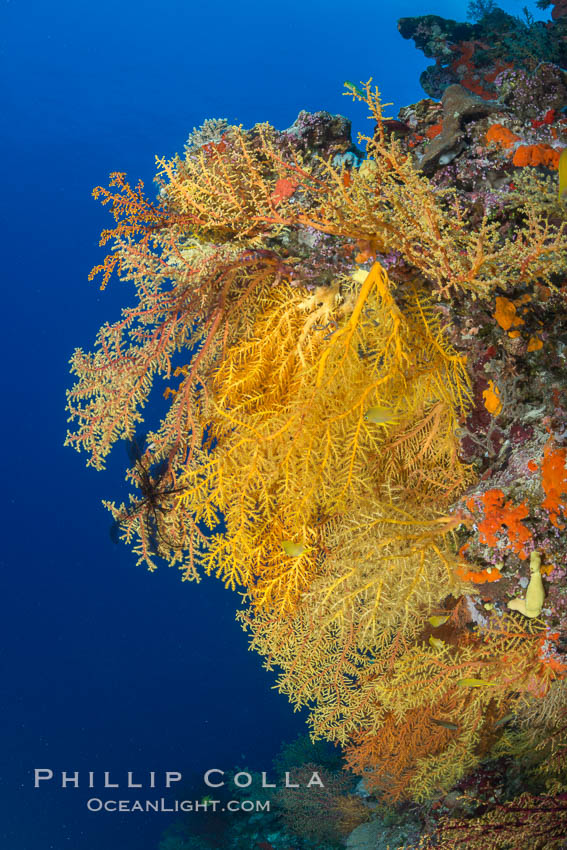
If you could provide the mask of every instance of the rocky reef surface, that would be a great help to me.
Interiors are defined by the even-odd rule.
[[[476,482],[454,507],[461,512],[460,553],[471,566],[462,573],[476,590],[468,599],[470,621],[482,624],[487,612],[515,608],[540,619],[548,626],[540,656],[558,674],[549,693],[535,706],[527,702],[524,715],[502,720],[518,738],[516,755],[496,751],[447,792],[440,792],[421,804],[389,806],[365,789],[364,779],[348,788],[333,780],[335,800],[320,801],[322,818],[335,817],[337,807],[361,822],[348,834],[334,822],[328,837],[305,801],[292,804],[293,814],[283,826],[281,808],[269,817],[253,815],[225,834],[223,847],[252,847],[262,850],[346,847],[356,850],[423,847],[514,848],[525,847],[558,850],[567,846],[566,742],[567,702],[567,550],[564,533],[567,513],[567,257],[564,275],[557,275],[554,287],[536,285],[521,278],[506,279],[488,300],[460,293],[440,305],[455,348],[466,357],[474,398],[459,432],[461,458],[475,470]],[[495,223],[503,234],[512,232],[518,221],[516,196],[533,182],[533,191],[542,191],[532,176],[544,177],[551,197],[558,192],[558,160],[567,140],[567,7],[556,2],[549,24],[513,17],[489,3],[477,23],[462,23],[430,15],[399,20],[399,32],[435,61],[420,78],[428,97],[404,108],[384,125],[436,188],[457,193],[465,219]],[[282,137],[293,141],[306,161],[331,160],[349,170],[359,168],[365,155],[351,141],[349,121],[341,116],[303,112]],[[274,249],[296,256],[298,276],[323,286],[350,263],[339,239],[303,231],[300,239],[290,231],[274,241]],[[401,288],[410,275],[401,251],[377,257]],[[187,850],[192,844],[163,842],[163,849]],[[318,259],[310,273],[309,259],[315,251]],[[320,258],[327,256],[326,275]]]

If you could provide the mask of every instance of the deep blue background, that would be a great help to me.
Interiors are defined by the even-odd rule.
[[[57,0],[53,2],[2,0],[0,7],[2,178],[1,226],[2,406],[0,451],[2,498],[2,663],[0,845],[4,850],[155,850],[166,815],[89,815],[84,807],[87,790],[32,789],[33,767],[83,771],[172,770],[193,771],[244,764],[266,769],[281,742],[304,728],[303,721],[271,687],[275,676],[262,670],[233,617],[237,598],[212,579],[198,586],[181,583],[176,571],[163,568],[153,575],[135,566],[132,553],[109,542],[109,519],[100,499],[125,497],[122,479],[126,458],[121,446],[115,450],[107,474],[84,468],[84,457],[62,447],[65,431],[64,392],[70,381],[67,362],[74,346],[90,347],[101,322],[114,319],[130,297],[127,285],[114,281],[103,294],[85,278],[104,253],[97,246],[99,234],[111,218],[89,194],[113,170],[125,171],[134,183],[140,176],[151,190],[155,156],[181,151],[188,132],[208,117],[223,117],[246,126],[267,120],[281,130],[292,123],[300,109],[338,111],[353,117],[355,131],[371,129],[360,106],[341,96],[343,80],[375,79],[386,101],[396,102],[390,113],[422,96],[417,77],[428,61],[397,33],[397,17],[431,12],[464,19],[466,2],[363,0],[353,4],[322,0],[283,2],[182,2],[178,0]],[[503,2],[505,10],[519,14],[522,2]]]

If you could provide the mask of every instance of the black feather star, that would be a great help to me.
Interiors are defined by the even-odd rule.
[[[135,520],[140,522],[140,534],[145,540],[149,552],[153,555],[159,556],[160,542],[169,549],[179,548],[163,533],[163,518],[173,508],[166,505],[172,495],[182,492],[184,488],[168,485],[169,463],[164,459],[150,467],[144,461],[144,448],[146,441],[145,434],[127,440],[126,447],[128,456],[133,468],[131,476],[141,493],[141,497],[116,516],[110,530],[110,537],[115,544],[119,542],[121,528]]]

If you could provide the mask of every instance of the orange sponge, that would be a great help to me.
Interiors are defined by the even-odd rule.
[[[516,142],[520,140],[520,136],[514,133],[509,129],[501,124],[496,123],[496,124],[491,125],[486,134],[486,140],[488,144],[492,142],[499,145],[502,149],[510,149]]]
[[[537,144],[533,145],[520,145],[516,150],[512,159],[514,166],[535,166],[542,165],[554,169],[558,168],[560,152],[549,145],[545,144]]]

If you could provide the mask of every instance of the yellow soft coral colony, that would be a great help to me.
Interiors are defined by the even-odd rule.
[[[457,459],[454,429],[470,391],[462,358],[447,343],[429,299],[416,289],[402,312],[394,301],[386,272],[377,263],[369,272],[344,282],[348,314],[341,316],[340,304],[334,313],[338,329],[328,338],[305,317],[303,293],[289,287],[261,316],[245,342],[229,351],[215,378],[210,415],[217,446],[211,453],[208,484],[211,499],[226,519],[226,532],[214,536],[207,564],[230,585],[244,584],[253,606],[240,616],[251,632],[254,647],[282,669],[278,687],[297,705],[310,705],[313,733],[346,744],[369,725],[377,733],[388,709],[377,689],[382,677],[391,676],[433,609],[450,593],[460,594],[467,586],[454,577],[455,557],[449,540],[456,521],[442,514],[470,473]],[[197,475],[189,471],[183,480],[187,488],[180,500],[183,509],[193,510],[203,492],[191,486]],[[379,406],[396,410],[396,419],[378,423],[366,414]],[[302,541],[295,557],[287,557],[283,541]],[[465,763],[460,757],[455,772]]]
[[[440,657],[454,658],[464,679],[484,669],[465,664],[472,652],[450,609],[439,649],[427,642],[428,619],[439,616],[448,594],[458,597],[470,587],[457,576],[458,559],[453,534],[459,520],[450,509],[471,479],[471,470],[459,461],[455,431],[471,394],[464,359],[450,346],[433,299],[460,290],[481,298],[514,276],[550,284],[566,247],[564,229],[544,220],[533,193],[525,194],[525,227],[507,238],[494,221],[470,225],[454,192],[434,189],[394,139],[386,140],[379,93],[367,84],[348,93],[367,104],[378,131],[367,142],[368,161],[345,180],[343,171],[316,157],[309,166],[265,124],[251,133],[229,127],[222,144],[206,146],[182,160],[159,160],[164,204],[155,212],[121,179],[116,194],[105,193],[116,215],[114,260],[102,267],[106,277],[116,267],[135,284],[139,302],[117,324],[102,328],[94,355],[76,352],[72,366],[79,380],[69,395],[69,414],[79,423],[67,442],[90,452],[98,468],[116,439],[132,436],[156,374],[181,380],[167,389],[168,411],[129,478],[152,486],[152,499],[142,498],[112,510],[128,541],[136,541],[140,557],[153,567],[156,553],[181,566],[185,579],[198,579],[200,565],[232,587],[242,587],[251,605],[239,617],[251,633],[253,647],[280,669],[279,686],[296,705],[309,705],[313,733],[344,744],[379,733],[390,717],[401,718],[415,709],[408,692],[422,685],[432,719]],[[376,252],[399,251],[414,277],[397,292],[378,262],[313,293],[302,287],[299,275],[289,285],[291,260],[282,260],[274,246],[283,231],[308,227],[361,245],[360,262],[374,259]],[[465,697],[459,687],[447,712],[465,701],[473,721],[451,760],[452,776],[464,767],[489,697],[483,692]],[[423,682],[405,677],[417,653],[422,660]],[[166,461],[166,472],[154,481],[148,471],[156,461]],[[172,361],[179,351],[190,361],[174,372]],[[400,700],[387,681],[401,675]],[[433,774],[439,776],[444,751],[441,747]]]
[[[377,540],[376,555],[401,537],[408,550],[399,563],[398,580],[389,582],[385,597],[395,589],[402,597],[401,564],[409,572],[402,586],[410,599],[423,593],[430,569],[448,592],[454,582],[448,555],[439,557],[431,550],[431,563],[419,565],[424,544],[437,526],[440,513],[467,479],[468,471],[457,459],[454,430],[470,392],[462,358],[444,342],[436,314],[426,296],[415,290],[404,315],[393,301],[386,272],[376,263],[360,284],[351,314],[341,320],[340,305],[334,312],[340,323],[329,339],[322,330],[306,333],[305,296],[298,288],[284,287],[266,294],[267,305],[245,340],[229,350],[215,377],[207,416],[216,445],[207,467],[207,498],[225,518],[226,532],[213,536],[207,557],[207,570],[221,576],[228,586],[244,585],[255,604],[289,610],[314,579],[337,561],[352,568],[356,533],[352,518],[364,511],[368,517],[366,534]],[[183,476],[182,510],[197,514],[203,505],[202,471],[198,468]],[[377,424],[367,413],[378,405],[393,410],[396,416]],[[282,541],[303,541],[303,547],[291,558]],[[339,583],[355,596],[364,592],[343,576]],[[428,517],[422,501],[431,505]],[[357,284],[345,281],[347,291]]]

